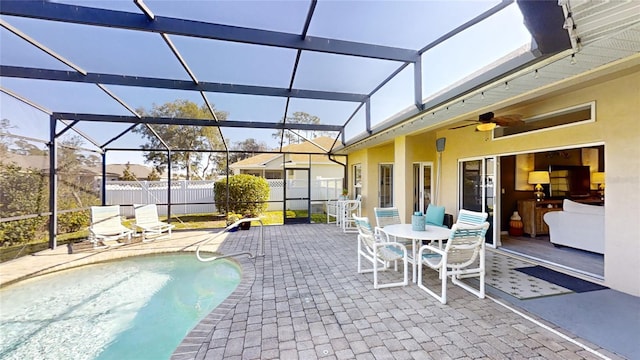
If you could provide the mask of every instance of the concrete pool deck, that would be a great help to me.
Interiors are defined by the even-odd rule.
[[[172,359],[465,359],[481,358],[502,359],[527,358],[564,359],[625,359],[613,349],[605,349],[529,312],[491,295],[482,300],[456,286],[448,285],[448,304],[443,305],[414,285],[374,291],[371,274],[356,274],[356,235],[343,233],[332,224],[264,226],[265,243],[264,256],[250,259],[243,255],[237,258],[243,269],[243,279],[238,289],[191,332],[173,354]],[[176,231],[171,239],[128,245],[108,250],[68,254],[66,247],[47,251],[0,264],[0,280],[3,284],[22,277],[120,257],[171,251],[194,251],[197,243],[212,236],[208,231]],[[219,236],[206,250],[228,254],[244,251],[259,252],[259,230],[254,226],[250,231],[240,231]],[[435,276],[429,280],[434,285],[439,280]],[[398,276],[393,271],[384,276]]]

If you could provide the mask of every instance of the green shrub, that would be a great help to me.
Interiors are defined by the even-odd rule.
[[[67,212],[58,215],[58,231],[61,233],[66,233],[75,232],[85,228],[89,227],[90,223],[90,215],[89,210],[83,210],[79,211]]]
[[[251,175],[240,174],[229,177],[229,206],[227,207],[227,178],[217,181],[214,185],[214,199],[217,210],[222,213],[233,212],[238,214],[258,216],[265,211],[270,194],[270,188],[266,179]]]
[[[48,179],[45,173],[35,169],[23,168],[13,164],[0,164],[0,218],[9,218],[41,213],[48,210]],[[45,215],[31,218],[0,223],[0,244],[5,246],[33,240],[39,232],[45,230],[48,219]]]

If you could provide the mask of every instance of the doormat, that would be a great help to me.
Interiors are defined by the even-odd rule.
[[[520,300],[524,300],[559,295],[572,293],[572,291],[563,287],[554,284],[525,274],[514,270],[520,268],[532,265],[532,263],[492,251],[487,251],[485,269],[486,269],[485,284],[508,294]],[[477,279],[471,278],[463,280],[477,287],[478,283]]]
[[[541,279],[571,290],[577,293],[607,289],[609,288],[584,280],[562,273],[538,265],[538,266],[516,268],[515,270],[521,272],[539,279]]]

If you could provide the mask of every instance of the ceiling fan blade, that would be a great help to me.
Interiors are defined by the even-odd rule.
[[[509,115],[499,116],[492,119],[492,122],[495,122],[497,125],[502,126],[513,126],[522,125],[525,123],[524,122],[521,115],[513,114],[515,115]]]
[[[449,128],[449,130],[451,130],[463,128],[470,126],[475,126],[478,124],[474,123],[470,123],[472,124],[467,124],[454,127]]]

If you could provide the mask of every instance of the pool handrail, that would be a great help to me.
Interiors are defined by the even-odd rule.
[[[263,225],[262,219],[258,217],[252,218],[245,218],[241,219],[226,227],[223,231],[218,233],[214,236],[201,242],[198,246],[196,250],[196,256],[199,261],[203,262],[207,262],[216,260],[226,258],[242,255],[248,255],[249,258],[252,259],[258,256],[264,256],[264,246]],[[255,255],[248,251],[241,252],[205,258],[200,255],[200,250],[201,246],[215,239],[223,234],[228,232],[232,229],[238,227],[241,223],[250,222],[255,221],[259,222],[260,226],[260,241],[259,246],[258,253]]]

